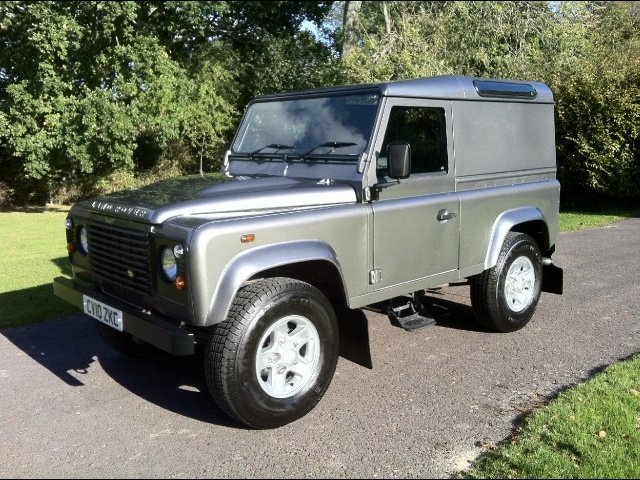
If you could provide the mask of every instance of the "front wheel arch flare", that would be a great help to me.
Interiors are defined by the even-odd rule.
[[[312,262],[325,262],[331,265],[340,280],[340,284],[345,297],[348,298],[348,293],[337,255],[331,246],[324,242],[313,240],[306,240],[280,243],[276,245],[266,245],[249,250],[233,258],[227,266],[218,281],[208,306],[203,326],[209,326],[217,324],[227,317],[229,310],[236,295],[247,281],[253,278],[265,276],[264,272],[272,271],[281,272],[295,264],[301,265]]]

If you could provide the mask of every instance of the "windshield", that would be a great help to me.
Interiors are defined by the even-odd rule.
[[[352,156],[356,158],[365,148],[370,137],[380,95],[368,93],[366,94],[286,99],[258,102],[251,105],[232,147],[233,153],[275,153],[292,157],[298,156],[306,158],[315,154],[320,155]]]

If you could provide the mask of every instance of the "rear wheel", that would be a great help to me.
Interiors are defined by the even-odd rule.
[[[499,332],[511,332],[523,328],[532,318],[541,294],[542,266],[542,257],[537,243],[528,235],[516,232],[509,232],[505,239],[497,262],[495,266],[472,278],[470,286],[472,306],[479,323],[486,327]]]
[[[205,352],[205,376],[210,393],[218,405],[230,416],[250,427],[259,429],[279,427],[301,418],[319,402],[331,382],[337,362],[339,347],[338,325],[332,306],[321,292],[307,283],[287,278],[274,278],[256,281],[239,290],[226,320],[216,326],[212,333]]]

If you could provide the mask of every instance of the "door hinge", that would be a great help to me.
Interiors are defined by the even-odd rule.
[[[382,278],[382,274],[380,269],[374,269],[370,271],[370,284],[375,284],[380,282]]]

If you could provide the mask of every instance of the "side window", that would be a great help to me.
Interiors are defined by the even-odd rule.
[[[387,127],[378,164],[378,173],[384,175],[386,171],[386,156],[389,142],[405,142],[411,145],[411,173],[448,172],[447,147],[444,110],[439,108],[393,106],[391,110]]]

